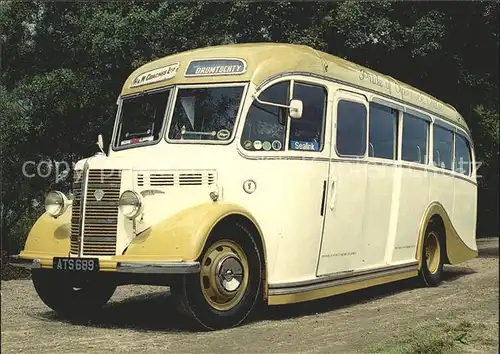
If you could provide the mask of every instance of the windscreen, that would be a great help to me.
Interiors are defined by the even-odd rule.
[[[182,88],[178,90],[171,123],[168,134],[168,138],[172,140],[179,140],[204,141],[208,140],[217,141],[228,141],[232,136],[238,111],[243,93],[244,86],[231,86],[229,87]]]
[[[119,123],[116,143],[116,147],[132,146],[139,143],[153,142],[160,139],[166,108],[170,93],[170,89],[166,91],[158,92],[124,99],[122,104],[120,121]]]

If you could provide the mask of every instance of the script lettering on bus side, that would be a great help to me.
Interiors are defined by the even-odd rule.
[[[392,93],[392,91],[391,82],[385,79],[378,76],[377,74],[361,69],[360,71],[360,75],[359,79],[362,81],[367,80],[372,84],[384,89],[390,93]]]
[[[391,95],[394,90],[397,95],[401,95],[404,99],[408,99],[415,100],[419,104],[432,108],[436,110],[442,110],[444,106],[441,102],[431,98],[429,96],[408,88],[403,87],[396,82],[392,83],[388,80],[380,76],[375,73],[361,69],[359,79],[361,81],[367,81],[371,84],[386,90]],[[393,90],[393,85],[395,89]]]
[[[398,84],[396,87],[396,92],[406,99],[411,99],[416,101],[420,104],[430,107],[437,110],[442,110],[444,106],[442,103],[436,100],[432,99],[428,96],[410,89],[402,87]]]

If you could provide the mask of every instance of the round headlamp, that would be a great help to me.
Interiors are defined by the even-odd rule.
[[[63,193],[59,191],[51,191],[46,195],[44,203],[46,212],[52,217],[56,218],[62,215],[66,210],[70,203],[69,201]]]
[[[130,190],[126,190],[121,194],[119,201],[119,208],[123,215],[130,219],[136,218],[140,214],[142,210],[143,205],[141,196],[135,192]]]

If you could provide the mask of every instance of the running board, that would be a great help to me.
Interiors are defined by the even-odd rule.
[[[401,265],[378,268],[371,270],[358,271],[322,277],[314,280],[294,283],[269,285],[268,305],[278,305],[313,300],[378,285],[404,279],[410,278],[418,275],[418,262],[413,262]]]

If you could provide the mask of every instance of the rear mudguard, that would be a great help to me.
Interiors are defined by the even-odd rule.
[[[472,249],[466,245],[453,226],[450,218],[442,205],[438,202],[434,202],[429,205],[424,214],[420,227],[419,236],[417,245],[416,258],[418,261],[418,269],[420,269],[422,262],[422,253],[423,241],[427,225],[433,216],[438,216],[442,219],[444,227],[447,259],[449,264],[455,264],[463,262],[473,258],[477,257],[478,253],[477,249]]]

